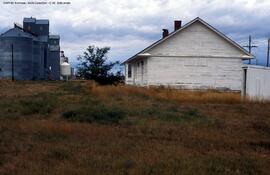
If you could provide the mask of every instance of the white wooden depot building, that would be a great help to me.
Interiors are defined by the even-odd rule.
[[[214,89],[223,90],[242,91],[244,78],[243,75],[242,60],[253,59],[253,56],[235,42],[201,19],[197,18],[183,26],[181,26],[181,21],[175,21],[175,31],[169,34],[167,29],[163,33],[163,38],[135,55],[124,62],[125,68],[125,82],[130,85],[147,86],[160,86],[160,85],[185,89]]]

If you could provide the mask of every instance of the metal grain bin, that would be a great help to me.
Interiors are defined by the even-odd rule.
[[[34,39],[33,44],[33,78],[36,80],[44,79],[44,48],[43,43],[36,39]]]
[[[33,45],[33,39],[31,35],[26,33],[21,30],[17,28],[14,28],[1,35],[0,40],[0,69],[1,67],[0,78],[3,79],[11,79],[12,77],[12,52],[13,54],[14,76],[15,80],[29,80],[33,79]],[[13,46],[13,52],[12,49],[12,44]]]

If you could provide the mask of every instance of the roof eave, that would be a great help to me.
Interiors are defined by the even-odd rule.
[[[251,59],[255,58],[255,57],[242,47],[237,43],[228,37],[224,34],[219,31],[215,28],[203,20],[201,18],[197,17],[186,24],[181,28],[173,32],[168,36],[159,40],[143,50],[138,53],[130,58],[123,62],[123,64],[127,62],[129,62],[134,59],[140,54],[142,54],[148,51],[157,45],[163,42],[177,33],[181,31],[186,28],[192,24],[197,21],[199,21],[208,27],[215,32],[221,37],[223,38],[236,47],[248,56],[250,56],[250,58],[244,58],[247,59]]]
[[[138,54],[125,61],[122,63],[120,64],[123,65],[126,63],[134,61],[141,58],[146,58],[152,55],[148,53],[144,53],[146,54]]]
[[[251,54],[250,54],[246,56],[242,56],[242,59],[245,60],[250,60],[256,58]]]

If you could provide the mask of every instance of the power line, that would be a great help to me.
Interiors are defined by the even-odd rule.
[[[12,63],[12,80],[13,82],[15,78],[14,77],[14,52],[13,54],[14,51],[13,44],[11,45],[12,57],[12,61],[11,59]]]
[[[269,58],[270,44],[270,39],[268,39],[268,43],[267,56],[267,67],[269,67]]]
[[[252,53],[252,48],[256,48],[259,46],[253,45],[252,44],[252,38],[250,34],[249,37],[249,44],[245,46],[242,47],[247,47],[250,54]],[[249,64],[251,64],[251,59],[249,59]]]

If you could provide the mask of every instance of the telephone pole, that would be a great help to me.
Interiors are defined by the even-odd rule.
[[[250,54],[251,54],[252,50],[252,48],[256,48],[259,46],[253,45],[252,44],[252,38],[250,34],[249,37],[249,44],[245,46],[242,47],[247,47]],[[251,64],[251,59],[249,59],[249,64]]]
[[[268,43],[267,56],[267,67],[269,67],[269,56],[270,52],[269,54],[270,48],[270,39],[268,39]]]
[[[13,51],[14,53],[13,45],[12,43],[11,47],[12,53],[12,81],[14,81],[14,54]]]

